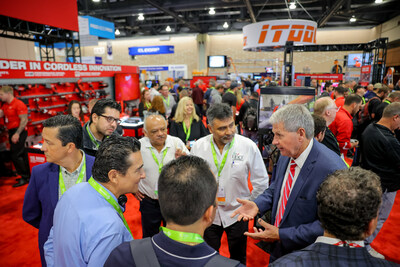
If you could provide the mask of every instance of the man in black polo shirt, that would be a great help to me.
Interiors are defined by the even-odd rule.
[[[232,81],[229,88],[222,97],[222,103],[227,103],[231,108],[233,113],[234,121],[236,117],[236,109],[237,99],[235,95],[236,92],[239,87],[239,85],[236,81]]]
[[[400,103],[392,103],[384,109],[382,117],[377,123],[373,123],[368,126],[362,135],[362,158],[361,165],[363,168],[371,170],[378,174],[380,178],[383,192],[382,201],[382,205],[379,211],[377,228],[373,234],[366,240],[366,244],[370,244],[376,236],[385,221],[389,215],[395,199],[396,193],[400,188],[400,144],[394,135],[394,130],[399,129],[400,127]]]

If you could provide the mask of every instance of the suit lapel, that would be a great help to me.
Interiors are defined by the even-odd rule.
[[[52,205],[53,205],[53,208],[55,208],[58,201],[59,183],[59,166],[55,164],[51,164],[50,172],[48,173],[49,187],[50,192],[49,193]]]
[[[284,222],[290,211],[294,203],[297,199],[307,179],[311,179],[310,174],[314,167],[315,163],[317,160],[319,152],[315,147],[316,147],[316,141],[314,140],[312,149],[311,150],[302,168],[290,193],[290,194],[281,223]]]

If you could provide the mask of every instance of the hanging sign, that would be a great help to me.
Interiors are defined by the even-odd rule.
[[[243,27],[243,40],[244,42],[243,49],[249,51],[254,51],[263,50],[263,48],[268,48],[280,46],[284,46],[287,41],[293,41],[295,45],[309,45],[316,44],[316,37],[317,23],[313,21],[303,20],[272,20],[270,21],[266,21],[250,24]]]
[[[129,55],[146,55],[165,54],[173,54],[174,52],[174,46],[164,45],[160,46],[155,46],[135,47],[129,47]]]

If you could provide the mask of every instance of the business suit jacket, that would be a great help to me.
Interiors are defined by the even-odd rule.
[[[333,245],[317,242],[301,250],[289,254],[277,260],[268,266],[272,267],[276,266],[283,267],[321,267],[319,266],[330,267],[342,266],[351,267],[357,267],[361,266],[366,267],[393,266],[399,266],[398,264],[371,256],[364,247],[360,248],[341,247]]]
[[[43,244],[47,241],[50,230],[53,225],[53,218],[54,210],[58,201],[59,183],[59,170],[60,166],[52,163],[45,163],[40,165],[33,167],[29,184],[25,193],[23,208],[23,218],[26,222],[39,229],[39,247],[42,265],[46,266],[43,250]],[[95,158],[86,154],[85,156],[86,160],[86,180],[90,179],[92,172],[92,168]]]
[[[270,262],[288,253],[305,247],[315,241],[317,237],[323,235],[323,230],[318,219],[317,208],[316,193],[320,185],[326,178],[330,174],[337,170],[346,168],[344,161],[335,153],[314,139],[312,148],[303,166],[291,191],[279,229],[280,240],[271,245]],[[255,201],[262,215],[268,210],[272,209],[271,220],[274,224],[277,211],[277,207],[284,178],[285,173],[290,160],[290,157],[281,156],[278,161],[277,165],[272,174],[272,182],[269,188],[255,200]]]

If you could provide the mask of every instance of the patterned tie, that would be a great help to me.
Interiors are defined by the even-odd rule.
[[[283,192],[283,196],[281,198],[281,205],[280,205],[278,214],[277,214],[274,226],[279,227],[281,221],[283,217],[286,205],[292,188],[293,180],[295,173],[295,167],[297,166],[293,159],[290,162],[290,168]]]

